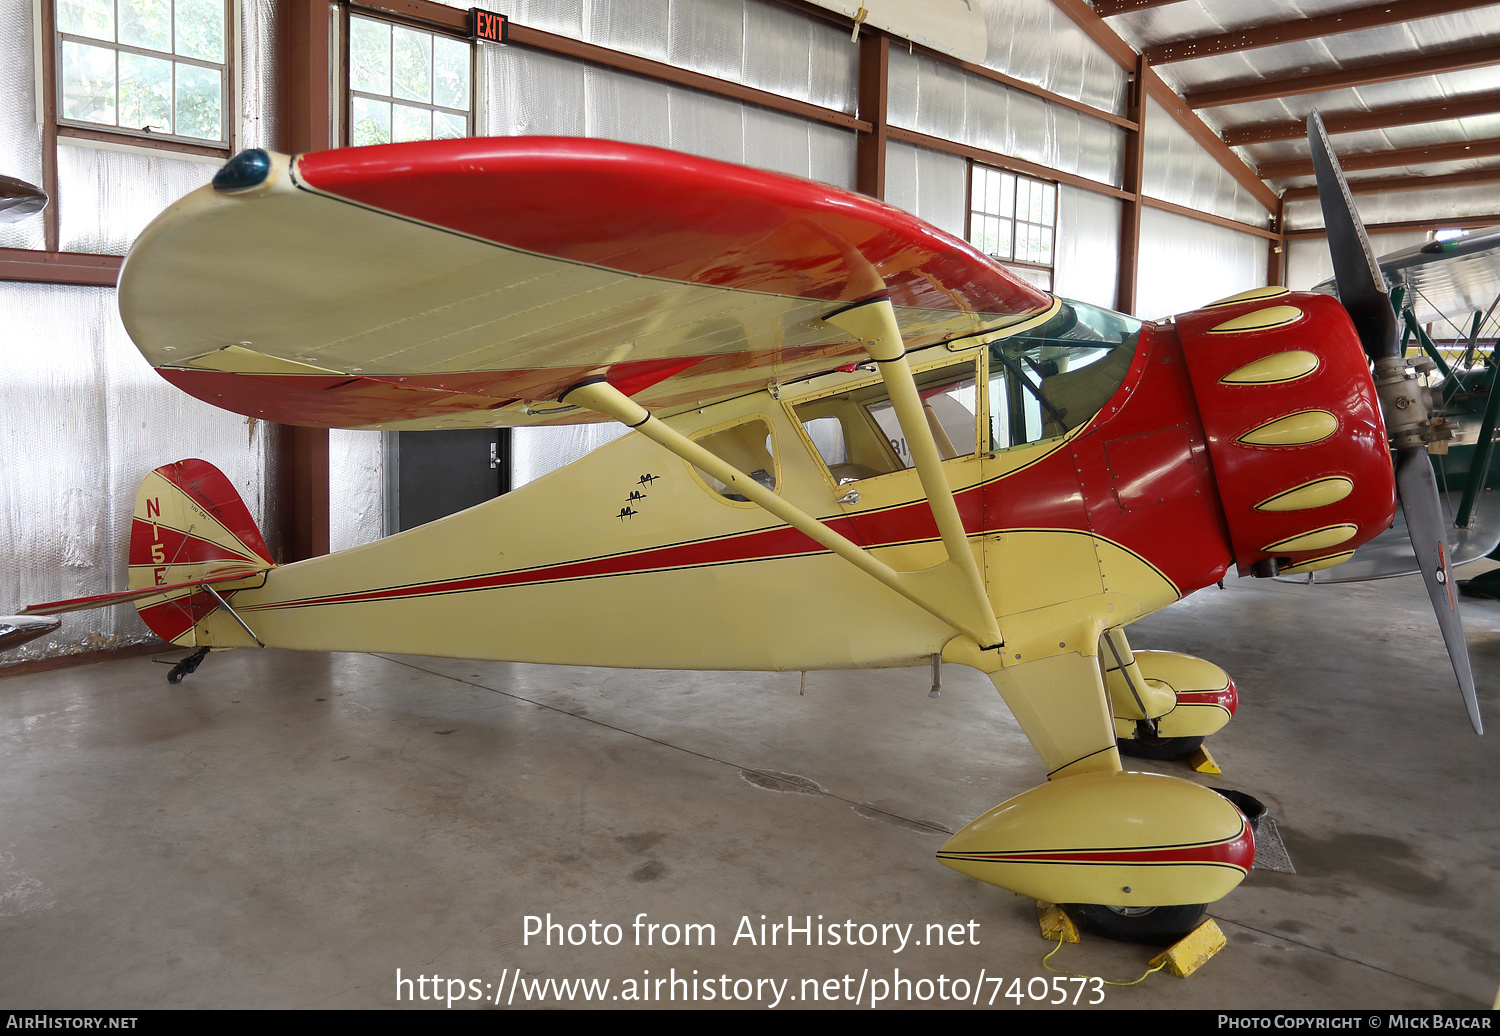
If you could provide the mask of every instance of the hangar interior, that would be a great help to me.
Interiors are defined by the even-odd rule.
[[[782,0],[520,0],[471,8],[423,0],[7,0],[0,40],[0,173],[46,190],[44,211],[0,225],[0,449],[0,611],[125,587],[131,510],[142,475],[165,461],[202,456],[226,472],[281,562],[352,548],[408,527],[428,490],[402,481],[431,465],[483,484],[471,502],[532,482],[620,434],[611,424],[512,429],[478,442],[476,460],[428,457],[415,433],[294,428],[245,418],[192,399],[156,375],[128,339],[114,302],[121,260],[143,227],[246,147],[298,152],[438,137],[552,135],[623,140],[791,174],[880,198],[993,255],[1024,280],[1065,297],[1156,320],[1268,283],[1309,289],[1331,273],[1304,125],[1321,109],[1378,253],[1499,223],[1500,5],[1464,0],[1372,5],[1366,0],[944,0],[887,4]],[[962,666],[946,666],[939,698],[925,670],[777,673],[638,672],[395,656],[230,651],[171,688],[157,659],[176,659],[128,607],[80,612],[0,664],[7,830],[0,838],[0,990],[24,1007],[396,1007],[400,976],[641,979],[671,973],[824,980],[860,974],[1047,976],[1028,900],[947,871],[931,858],[945,834],[1044,777],[1034,754],[992,687]],[[1500,755],[1464,722],[1422,586],[1412,578],[1318,588],[1234,578],[1132,626],[1144,646],[1193,652],[1226,667],[1241,687],[1244,713],[1212,742],[1223,773],[1198,780],[1263,798],[1291,857],[1212,906],[1230,948],[1194,978],[1107,988],[1106,1007],[1476,1007],[1494,1004],[1500,980],[1499,834],[1492,802]],[[942,946],[770,946],[733,935],[761,918],[980,926]],[[715,923],[715,946],[671,944],[538,946],[525,919],[630,924],[642,914],[666,926]],[[1500,699],[1500,603],[1462,602],[1482,709]],[[1063,950],[1061,968],[1124,979],[1142,971],[1141,948],[1093,940]],[[474,39],[475,11],[506,16],[505,42]],[[1433,326],[1438,344],[1470,337],[1468,326]]]

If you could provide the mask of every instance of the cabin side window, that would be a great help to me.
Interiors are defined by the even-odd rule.
[[[1056,314],[1044,324],[993,343],[990,348],[989,391],[990,449],[1001,450],[1066,434],[1088,422],[1120,388],[1129,369],[1140,334],[1141,322],[1131,317],[1079,303],[1064,301]]]
[[[818,399],[795,407],[796,414],[836,484],[844,484],[913,467],[914,460],[883,381],[844,394]],[[925,417],[943,461],[971,455],[976,451],[977,385],[973,363],[923,372],[914,376]]]
[[[774,437],[766,420],[755,418],[696,437],[695,442],[766,488],[775,491],[778,484]],[[712,491],[727,500],[748,503],[749,499],[732,484],[728,484],[694,466],[695,475]]]

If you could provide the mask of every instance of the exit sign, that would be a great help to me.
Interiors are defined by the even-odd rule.
[[[504,43],[507,39],[508,18],[504,15],[496,14],[473,7],[471,15],[474,39],[498,43]]]

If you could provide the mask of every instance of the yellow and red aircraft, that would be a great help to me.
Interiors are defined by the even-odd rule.
[[[772,173],[610,141],[523,137],[426,142],[286,156],[248,150],[151,224],[128,256],[118,290],[125,327],[161,376],[203,400],[270,421],[328,427],[427,429],[616,420],[637,432],[497,500],[362,548],[277,566],[228,480],[200,459],[169,464],[147,475],[136,501],[128,591],[28,609],[47,612],[133,600],[152,630],[182,647],[374,651],[618,667],[779,670],[905,666],[940,658],[986,672],[1042,758],[1048,781],[971,822],[939,851],[945,864],[1047,902],[1077,904],[1126,935],[1181,931],[1242,879],[1254,856],[1246,818],[1226,798],[1188,780],[1123,770],[1118,744],[1165,756],[1190,750],[1230,719],[1236,688],[1221,668],[1183,654],[1131,650],[1128,624],[1238,570],[1265,575],[1330,567],[1391,524],[1396,495],[1381,403],[1345,299],[1260,288],[1157,325],[1053,297],[1018,280],[969,245],[868,197]]]

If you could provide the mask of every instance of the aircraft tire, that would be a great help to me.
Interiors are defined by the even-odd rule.
[[[1096,904],[1065,904],[1063,908],[1069,917],[1082,929],[1105,937],[1123,941],[1161,945],[1172,943],[1189,933],[1199,924],[1206,911],[1206,904],[1160,906],[1156,907],[1115,907]]]
[[[1204,737],[1185,737],[1170,738],[1143,738],[1117,739],[1117,746],[1122,755],[1155,761],[1173,761],[1183,759],[1198,749],[1204,741]]]

